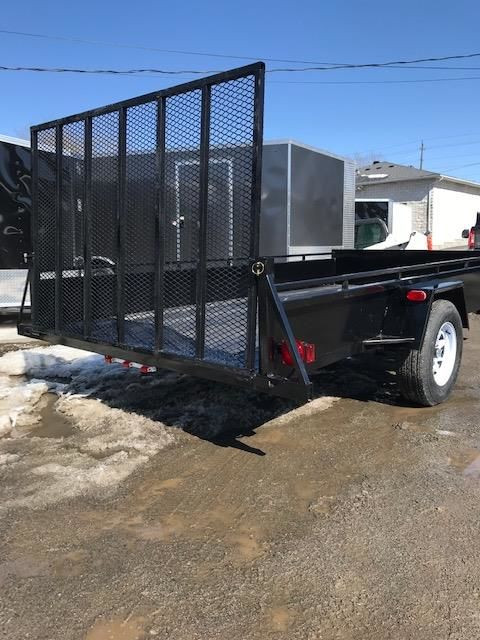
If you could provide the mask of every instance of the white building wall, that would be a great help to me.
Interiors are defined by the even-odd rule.
[[[423,233],[427,232],[428,219],[427,212],[429,192],[433,184],[433,180],[417,180],[413,181],[404,181],[398,182],[357,185],[356,198],[370,198],[374,199],[386,198],[409,205],[412,211],[413,230],[419,231]]]
[[[466,241],[461,236],[463,230],[475,225],[477,212],[480,212],[480,189],[450,182],[438,182],[432,190],[431,199],[432,231],[432,236],[434,247],[451,244],[465,245]]]

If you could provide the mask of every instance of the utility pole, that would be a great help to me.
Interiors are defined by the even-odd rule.
[[[420,170],[423,169],[423,164],[424,148],[425,150],[424,144],[422,139],[420,149],[420,167],[419,165]]]

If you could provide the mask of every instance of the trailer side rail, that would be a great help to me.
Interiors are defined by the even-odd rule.
[[[277,283],[276,287],[278,291],[290,291],[336,284],[346,291],[352,282],[368,280],[369,285],[375,284],[375,278],[380,277],[382,283],[421,278],[435,277],[441,274],[449,274],[453,275],[457,272],[467,272],[471,270],[477,270],[480,266],[480,256],[436,261],[403,266],[347,273],[324,277],[306,277],[301,280],[283,280]],[[417,272],[423,272],[417,276]],[[388,276],[396,276],[389,279]]]

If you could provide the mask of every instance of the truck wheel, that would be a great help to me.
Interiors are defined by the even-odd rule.
[[[397,373],[400,389],[404,397],[408,400],[424,406],[432,406],[440,403],[447,399],[456,381],[461,361],[463,345],[463,330],[461,318],[456,307],[450,302],[446,300],[437,300],[433,302],[425,333],[424,341],[420,350],[412,349],[402,363]]]

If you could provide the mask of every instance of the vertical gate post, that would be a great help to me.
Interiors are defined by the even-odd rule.
[[[166,97],[160,97],[157,102],[156,145],[156,200],[157,208],[155,218],[155,243],[154,266],[154,304],[155,326],[155,352],[158,353],[163,348],[163,316],[165,283],[164,285],[165,262],[166,232],[165,189],[165,133],[166,111]]]
[[[32,176],[32,198],[31,221],[31,231],[33,255],[32,263],[31,267],[32,271],[31,288],[30,286],[31,298],[31,311],[32,323],[34,327],[38,325],[38,304],[37,299],[40,281],[39,253],[38,242],[38,182],[39,178],[38,159],[38,131],[31,129]]]
[[[92,175],[92,119],[89,115],[85,120],[84,137],[85,135],[84,148],[84,201],[82,209],[83,221],[83,258],[84,268],[83,291],[83,330],[84,338],[88,339],[91,333],[91,197]]]
[[[63,230],[62,217],[62,202],[63,140],[63,127],[60,123],[55,126],[56,136],[56,181],[55,204],[55,322],[55,333],[60,333],[62,321],[62,274],[63,268],[62,234]]]
[[[118,151],[119,156],[118,167],[118,197],[117,220],[117,253],[116,257],[117,311],[117,338],[119,344],[123,344],[125,341],[125,254],[127,249],[125,241],[126,237],[125,231],[126,223],[125,195],[126,189],[126,162],[127,144],[126,140],[127,114],[125,107],[120,107],[119,112]]]
[[[201,132],[200,137],[200,159],[199,178],[200,182],[199,203],[199,229],[198,264],[196,286],[196,357],[200,359],[204,358],[205,344],[205,312],[207,281],[207,243],[208,209],[209,163],[209,154],[211,89],[210,85],[204,85],[202,90]]]
[[[251,213],[250,262],[258,259],[259,250],[260,218],[263,137],[264,89],[265,66],[261,65],[255,75],[253,139],[252,151],[253,155],[252,170]],[[257,321],[258,278],[252,273],[249,266],[248,310],[247,325],[247,341],[246,368],[251,370],[255,369],[255,357],[257,337],[256,333]]]

